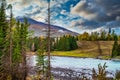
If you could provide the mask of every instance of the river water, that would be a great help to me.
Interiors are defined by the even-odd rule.
[[[98,64],[104,65],[105,62],[107,67],[108,66],[106,69],[106,70],[110,72],[115,72],[116,70],[120,70],[120,62],[111,60],[104,60],[89,58],[78,58],[70,57],[66,57],[52,56],[51,59],[51,63],[52,67],[56,68],[57,67],[63,68],[67,68],[75,70],[84,69],[94,69],[92,68],[98,69]],[[29,59],[29,63],[31,66],[35,66],[36,64],[36,56],[31,56]]]

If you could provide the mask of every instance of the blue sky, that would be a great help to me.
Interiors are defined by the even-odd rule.
[[[110,27],[114,29],[116,32],[120,34],[120,0],[55,0],[53,1],[51,0],[51,22],[53,25],[57,25],[63,27],[64,27],[71,30],[79,33],[83,33],[85,31],[89,32],[96,31],[106,30]],[[34,19],[35,20],[42,22],[46,22],[47,18],[47,0],[7,0],[8,3],[13,5],[14,15],[15,17],[20,16],[26,16]]]

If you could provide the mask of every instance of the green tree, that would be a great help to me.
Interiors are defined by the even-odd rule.
[[[13,18],[12,13],[12,5],[8,5],[8,9],[10,9],[10,17],[9,26],[7,30],[5,39],[4,50],[4,54],[2,60],[3,60],[2,63],[3,61],[4,72],[8,75],[6,76],[11,76],[12,74],[12,59],[13,45],[12,32],[12,25],[13,27],[12,18]],[[4,63],[8,62],[7,63],[7,64]]]
[[[117,49],[118,53],[117,56],[120,56],[120,44],[119,44]]]
[[[1,63],[1,58],[4,53],[3,51],[5,42],[5,39],[7,34],[8,24],[7,24],[5,10],[6,4],[5,0],[3,0],[1,1],[0,14],[0,65]]]
[[[115,35],[115,30],[113,30],[111,36],[113,41],[114,40],[118,40],[118,37],[116,33]]]
[[[25,80],[27,76],[27,70],[26,57],[26,44],[28,36],[28,29],[29,23],[28,23],[26,18],[24,18],[24,23],[21,23],[20,28],[20,46],[22,58],[22,63],[23,71],[22,76],[23,76],[22,80]]]
[[[106,40],[106,31],[105,30],[101,32],[100,36],[100,40]]]
[[[0,79],[8,79],[7,78],[7,73],[5,73],[5,66],[6,68],[4,61],[4,57],[3,57],[5,54],[5,50],[6,44],[9,44],[9,42],[6,42],[6,38],[8,33],[7,34],[8,28],[8,23],[6,19],[6,1],[5,0],[1,0],[0,3],[1,1],[0,8],[0,75],[2,72],[3,76],[0,77]],[[7,69],[8,70],[11,70],[9,69],[8,68],[7,66]],[[8,57],[7,58],[9,61]],[[5,78],[3,78],[3,77],[4,77]]]
[[[59,49],[58,48],[58,40],[59,42],[58,38],[58,37],[54,39],[53,48],[55,50]]]
[[[85,31],[82,35],[82,40],[89,40],[89,34],[86,32]]]
[[[20,63],[22,63],[22,59],[21,50],[21,46],[20,41],[21,43],[20,34],[20,22],[18,21],[19,22],[15,22],[15,26],[16,26],[13,30],[13,47],[12,60],[12,66],[13,70],[12,77],[13,80],[15,79],[16,80],[20,80],[21,78],[20,69],[19,71],[20,67]]]
[[[77,42],[74,36],[71,36],[67,39],[69,39],[69,42],[70,50],[73,50],[78,48]]]
[[[28,74],[26,59],[27,61],[26,56],[27,47],[26,43],[27,45],[28,31],[28,27],[29,25],[26,19],[25,18],[23,23],[18,22],[20,21],[16,22],[15,21],[16,25],[15,26],[17,27],[13,28],[13,45],[14,43],[13,47],[12,60],[13,65],[12,63],[13,67],[12,65],[13,71],[12,79],[15,80],[13,79],[20,80],[25,80],[27,76],[27,72]]]
[[[60,37],[59,41],[58,39],[57,39],[54,44],[54,48],[56,48],[53,50],[66,51],[73,50],[78,48],[77,43],[77,41],[74,36],[66,35],[67,36]]]
[[[98,40],[99,36],[99,33],[97,32],[92,32],[89,38],[89,40],[94,41]]]
[[[44,80],[46,76],[47,64],[47,60],[45,58],[44,51],[45,53],[44,49],[45,48],[41,49],[38,49],[37,52],[37,61],[36,59],[37,63],[36,65],[37,67],[37,78],[38,80],[43,79]]]
[[[112,40],[111,34],[109,32],[107,35],[107,40]]]
[[[118,52],[118,44],[117,40],[115,40],[113,45],[112,52],[112,53],[111,57],[113,57],[117,56]]]

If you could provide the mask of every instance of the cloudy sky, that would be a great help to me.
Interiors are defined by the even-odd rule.
[[[106,29],[110,27],[114,29],[117,32],[115,33],[120,33],[120,0],[55,0],[53,1],[51,0],[51,23],[55,25],[61,26],[76,32],[82,33],[85,31],[90,32],[94,31],[98,31]],[[34,19],[35,20],[42,22],[46,22],[47,16],[47,0],[7,0],[8,3],[13,5],[14,15],[14,17],[21,16],[26,16]]]

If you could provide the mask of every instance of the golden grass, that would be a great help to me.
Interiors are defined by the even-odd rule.
[[[79,57],[84,57],[97,58],[99,55],[100,54],[98,48],[98,43],[95,42],[97,41],[79,41],[78,44],[79,48],[77,50],[67,51],[54,51],[50,54],[52,55],[59,56],[64,56]],[[112,51],[112,48],[114,41],[99,41],[100,47],[102,51],[102,53],[101,57],[104,59],[109,59]]]
[[[68,51],[54,51],[50,54],[56,56],[63,56],[76,57],[90,57],[95,58],[97,55],[93,53],[86,53],[82,51],[77,49],[78,50]],[[91,56],[91,54],[92,54],[92,55]]]

